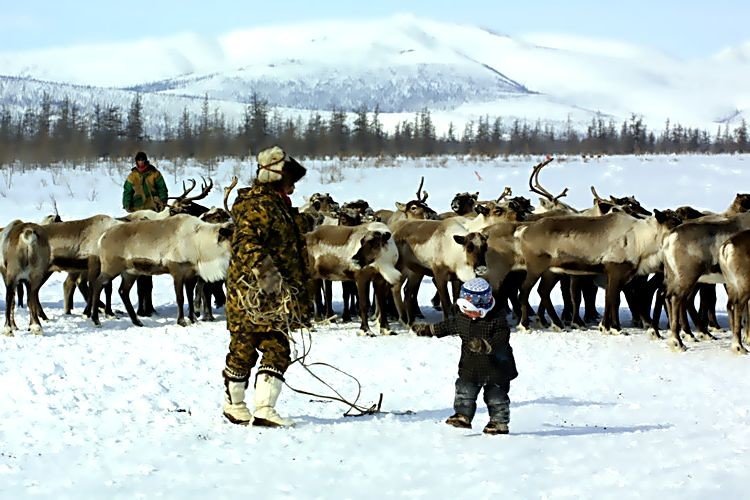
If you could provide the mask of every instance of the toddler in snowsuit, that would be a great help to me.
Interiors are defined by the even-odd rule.
[[[511,380],[518,376],[512,349],[509,342],[510,329],[502,312],[493,310],[495,303],[489,283],[481,278],[476,278],[465,283],[461,288],[457,305],[461,314],[456,314],[441,322],[434,324],[417,323],[412,327],[417,335],[441,337],[458,334],[461,339],[461,355],[458,367],[458,377],[455,383],[454,415],[445,420],[447,424],[462,428],[471,428],[471,423],[476,411],[476,401],[480,390],[484,388],[484,398],[490,418],[483,432],[489,434],[507,434],[510,415],[508,394]]]

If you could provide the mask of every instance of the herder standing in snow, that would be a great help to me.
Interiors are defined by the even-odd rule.
[[[165,208],[168,200],[168,190],[163,176],[149,161],[145,152],[139,151],[134,157],[135,164],[125,182],[123,188],[122,206],[128,212],[133,212],[139,210],[152,210],[158,212]],[[149,276],[139,276],[137,280],[138,299],[138,308],[137,315],[142,316],[151,316],[154,312],[152,301],[153,278]]]
[[[412,327],[417,335],[441,337],[449,335],[459,335],[461,339],[461,355],[458,367],[458,377],[455,383],[454,415],[445,420],[447,424],[461,428],[470,428],[477,406],[476,401],[480,390],[484,389],[484,400],[488,407],[489,421],[482,432],[489,434],[507,434],[510,415],[510,401],[508,395],[511,380],[518,376],[512,349],[509,342],[510,330],[502,311],[493,309],[495,304],[490,284],[482,278],[475,278],[462,285],[457,305],[461,313],[450,317],[446,320],[436,324],[417,323]]]
[[[298,213],[291,205],[289,195],[293,193],[295,185],[306,173],[306,169],[277,146],[259,152],[257,177],[252,187],[239,190],[231,211],[235,223],[231,259],[226,280],[227,292],[226,315],[231,338],[224,371],[225,393],[224,416],[236,425],[289,426],[294,422],[281,416],[274,409],[282,387],[284,374],[291,362],[289,332],[309,322],[312,311],[307,285],[311,281],[307,270],[305,241],[296,220]],[[254,402],[255,409],[252,415],[244,401],[251,371],[261,355],[260,364],[255,380]]]

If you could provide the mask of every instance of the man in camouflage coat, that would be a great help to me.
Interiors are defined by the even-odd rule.
[[[129,212],[146,209],[157,211],[162,210],[166,205],[168,194],[167,186],[161,173],[149,162],[146,154],[141,151],[136,154],[135,159],[136,166],[133,167],[124,184],[122,204],[124,209]]]
[[[294,190],[294,185],[305,175],[306,169],[276,146],[262,151],[258,155],[258,175],[252,187],[239,190],[231,211],[235,224],[232,246],[232,253],[226,281],[227,290],[226,315],[231,338],[224,371],[225,389],[224,415],[231,422],[244,425],[287,426],[294,424],[290,419],[281,418],[274,408],[281,389],[284,374],[291,362],[288,332],[308,322],[312,313],[309,291],[310,276],[307,269],[305,241],[298,223],[298,211],[291,207],[289,196]],[[244,400],[251,370],[261,355],[260,364],[256,377],[254,397],[255,411],[251,414]]]

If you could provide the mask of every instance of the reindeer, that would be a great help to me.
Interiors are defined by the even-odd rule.
[[[207,283],[200,277],[198,277],[195,292],[195,302],[196,314],[201,314],[203,319],[207,321],[213,321],[214,319],[211,303],[211,298],[214,297],[214,306],[218,308],[223,307],[226,302],[226,296],[224,292],[224,280]],[[213,207],[198,218],[204,222],[214,224],[225,224],[233,220],[231,214],[228,204],[228,199],[231,192],[238,183],[238,177],[234,175],[228,187],[224,187],[223,208],[217,207]]]
[[[381,334],[390,334],[386,313],[383,315],[387,290],[401,279],[401,274],[396,268],[398,253],[389,228],[384,224],[376,221],[356,226],[322,226],[306,235],[309,262],[312,276],[318,279],[355,282],[359,300],[360,326],[360,334],[370,334],[367,318],[369,281],[374,282],[377,307],[381,312],[379,322]],[[326,303],[331,304],[331,296],[327,289]]]
[[[520,300],[522,311],[520,328],[528,328],[528,297],[532,287],[544,271],[563,272],[575,274],[603,274],[607,275],[606,306],[602,326],[603,331],[619,334],[619,294],[625,284],[636,274],[648,274],[661,268],[661,243],[675,224],[661,212],[655,211],[655,216],[647,219],[636,219],[625,213],[615,212],[600,217],[562,216],[546,218],[529,225],[518,228],[515,233],[526,264],[527,274],[522,286]],[[554,310],[548,296],[540,294],[544,305],[553,316]]]
[[[0,261],[0,272],[3,276],[6,288],[6,321],[4,329],[4,335],[13,336],[13,331],[17,329],[14,312],[16,288],[20,282],[27,282],[29,291],[28,300],[28,306],[30,318],[30,331],[34,334],[42,334],[40,319],[41,304],[39,298],[39,291],[47,276],[51,254],[49,242],[46,232],[42,226],[32,223],[25,223],[19,220],[15,220],[5,227],[0,234],[0,247],[2,254]]]
[[[719,268],[724,278],[728,297],[728,309],[730,320],[730,327],[732,331],[732,340],[731,347],[732,351],[738,354],[748,354],[747,349],[743,346],[741,335],[743,324],[743,319],[747,313],[750,299],[750,255],[750,230],[744,230],[732,236],[722,244],[719,250]],[[745,342],[750,344],[750,325],[745,324]]]
[[[680,335],[680,328],[690,339],[696,339],[690,330],[687,318],[687,303],[694,287],[699,281],[705,283],[716,283],[724,281],[719,265],[719,251],[722,244],[735,234],[750,228],[750,212],[744,212],[722,220],[711,217],[707,220],[699,219],[687,222],[676,228],[664,243],[664,274],[666,285],[666,299],[669,306],[670,334],[670,344],[673,349],[686,350]],[[699,321],[700,338],[713,339],[705,324]]]
[[[419,285],[424,275],[433,276],[441,301],[444,317],[448,315],[451,303],[446,284],[452,279],[467,281],[487,272],[485,257],[487,249],[487,237],[480,233],[468,231],[459,223],[451,219],[440,221],[427,220],[417,221],[402,221],[396,224],[393,235],[399,251],[399,260],[398,267],[403,277],[394,289],[394,297],[400,316],[410,326],[414,319],[414,304]],[[404,293],[407,308],[401,299],[400,290],[405,278],[407,282]]]
[[[193,298],[195,283],[198,276],[210,283],[225,278],[231,252],[230,241],[232,230],[231,222],[219,225],[202,222],[194,216],[179,214],[162,221],[141,221],[114,226],[99,237],[99,258],[89,260],[89,274],[96,277],[92,289],[93,300],[97,300],[103,286],[109,283],[116,276],[121,275],[119,293],[134,326],[142,326],[129,299],[129,292],[138,276],[147,275],[170,274],[173,278],[178,310],[177,324],[187,326],[183,309],[184,303],[183,286],[187,291],[189,312],[188,319],[192,322],[196,321]],[[91,318],[95,325],[99,326],[98,309],[94,307]]]
[[[457,193],[451,202],[451,212],[440,213],[438,217],[442,220],[443,219],[459,216],[473,217],[476,213],[474,209],[478,201],[479,192],[472,193],[464,192],[462,193]]]
[[[415,199],[406,203],[396,202],[396,211],[386,210],[379,210],[375,212],[375,217],[382,221],[386,221],[387,225],[393,228],[396,222],[406,220],[422,220],[427,219],[434,220],[438,220],[438,214],[426,204],[428,193],[422,190],[424,182],[424,177],[422,175]]]

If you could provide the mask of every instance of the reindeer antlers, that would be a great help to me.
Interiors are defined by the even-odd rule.
[[[598,195],[597,191],[596,191],[594,186],[592,185],[590,188],[593,195],[595,199],[595,202],[602,202],[606,201]]]
[[[529,187],[531,191],[545,197],[546,198],[553,202],[558,201],[561,197],[567,196],[568,188],[566,187],[561,193],[556,196],[554,196],[541,185],[539,181],[539,174],[543,167],[552,162],[555,159],[549,155],[546,159],[535,166],[529,179]]]
[[[238,178],[237,176],[233,176],[230,185],[224,188],[224,196],[223,203],[225,210],[229,213],[231,213],[229,208],[228,205],[228,200],[231,190],[235,187],[238,182]]]
[[[202,181],[201,192],[196,196],[188,197],[188,194],[196,187],[196,181],[192,178],[187,180],[191,184],[190,188],[186,186],[185,181],[183,181],[183,193],[177,197],[169,197],[169,199],[174,199],[179,203],[183,203],[187,204],[191,202],[205,198],[213,187],[213,181],[210,177],[207,183],[205,178],[201,176]]]
[[[418,189],[416,193],[416,199],[421,202],[425,202],[428,196],[428,194],[425,190],[424,193],[422,190],[424,182],[424,176],[422,176],[420,182]]]
[[[498,203],[507,197],[512,195],[512,190],[510,186],[506,186],[500,196],[497,198],[496,203]]]

